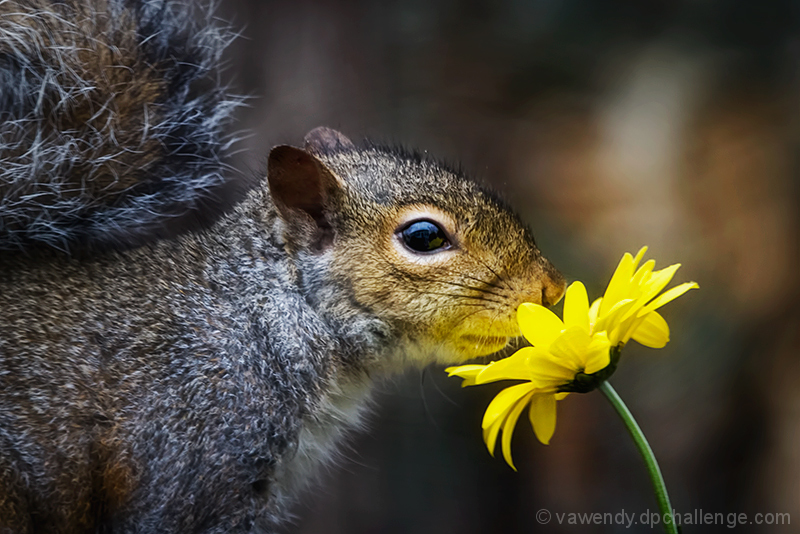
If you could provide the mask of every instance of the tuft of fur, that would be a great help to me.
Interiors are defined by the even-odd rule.
[[[220,54],[231,39],[230,33],[209,22],[210,15],[173,0],[83,0],[75,3],[56,0],[0,0],[0,250],[20,250],[42,245],[66,251],[111,247],[123,249],[210,223],[237,198],[238,181],[230,178],[226,162],[233,139],[225,133],[234,110],[242,99],[231,95],[219,79]]]

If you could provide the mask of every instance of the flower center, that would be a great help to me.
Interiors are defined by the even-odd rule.
[[[611,376],[615,372],[621,356],[622,343],[610,349],[610,361],[609,365],[599,371],[591,374],[587,374],[581,371],[577,373],[572,381],[559,387],[557,392],[582,393],[588,393],[597,388]]]

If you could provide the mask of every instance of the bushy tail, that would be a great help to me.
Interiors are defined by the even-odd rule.
[[[0,0],[0,250],[18,250],[42,245],[68,251],[109,247],[125,248],[211,222],[230,199],[233,183],[226,162],[232,139],[225,134],[233,111],[242,100],[229,94],[219,80],[220,55],[232,36],[212,23],[207,12],[197,13],[174,0]]]

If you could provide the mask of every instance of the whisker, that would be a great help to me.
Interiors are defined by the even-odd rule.
[[[480,342],[488,341],[489,337],[490,337],[488,333],[490,330],[491,332],[491,327],[496,319],[498,315],[499,314],[494,314],[494,315],[491,320],[488,327],[484,330],[482,330],[479,338]]]
[[[448,304],[452,306],[465,307],[479,307],[485,310],[487,306],[478,302],[456,302]],[[388,294],[378,297],[378,302],[386,301],[392,298],[393,294]],[[409,290],[398,290],[400,291],[409,292],[414,292]],[[418,294],[424,294],[426,293],[415,292]]]
[[[424,384],[425,373],[427,368],[427,365],[420,374],[420,395],[423,405],[426,417],[429,421],[434,427],[437,431],[441,432],[442,430],[438,424],[433,417],[430,410],[425,393]]]
[[[457,271],[452,269],[448,269],[448,272],[457,274],[466,278],[482,283],[482,284],[502,290],[507,290],[511,289],[507,286],[498,285],[486,280]],[[498,278],[498,281],[503,281]]]
[[[497,272],[487,263],[483,259],[479,259],[480,263],[484,266],[493,274],[494,274],[497,279],[507,285],[507,289],[514,290],[514,288],[510,287],[510,283],[507,279],[503,277]]]
[[[503,298],[506,296],[501,293],[497,293],[481,287],[473,286],[466,284],[461,284],[457,282],[451,282],[447,280],[437,280],[433,278],[425,278],[421,276],[416,276],[412,277],[404,276],[404,280],[411,278],[415,281],[424,282],[429,282],[435,284],[445,284],[471,290],[476,291],[497,297]],[[367,278],[375,280],[385,280],[386,276],[363,276],[360,278]],[[487,285],[492,285],[478,278],[472,277],[468,277]],[[459,274],[457,271],[451,271],[449,272]]]
[[[493,316],[486,330],[491,332],[491,329],[494,323],[495,322],[500,318],[501,314],[498,310]],[[487,336],[488,338],[488,333]]]
[[[460,405],[444,392],[436,382],[436,380],[431,373],[430,377],[430,381],[434,387],[441,396],[443,398],[447,401],[454,406],[458,406]],[[430,369],[430,366],[426,366],[423,370],[423,380],[421,381],[421,385],[424,385],[424,373]],[[423,394],[424,396],[424,389]]]
[[[449,272],[458,274],[466,278],[482,283],[482,284],[502,290],[509,290],[511,289],[507,284],[499,285],[489,281],[467,274],[454,270],[449,270]],[[504,282],[505,280],[498,276],[495,272],[490,269],[487,269],[495,275],[499,282]],[[481,263],[488,268],[483,261]]]
[[[505,295],[482,288],[465,284],[443,280],[438,280],[430,278],[425,278],[416,276],[412,278],[414,281],[435,283],[436,284],[445,284],[463,288],[498,297],[503,298],[505,297]],[[361,278],[378,279],[386,279],[386,276],[365,276]]]
[[[399,292],[434,295],[450,297],[458,299],[459,298],[478,300],[502,305],[504,302],[488,298],[478,295],[467,295],[451,293],[437,292],[421,290],[397,288],[392,291]]]
[[[465,277],[482,283],[488,286],[503,290],[508,290],[509,288],[505,286],[501,286],[493,283],[492,282],[488,282],[479,278],[470,276],[468,275],[462,275]]]
[[[496,278],[500,285],[494,283],[459,271],[442,266],[439,267],[447,272],[470,279],[490,287],[501,290],[501,291],[506,290],[516,291],[516,288],[513,288],[508,280],[502,276],[489,266],[485,261],[478,258],[478,261],[492,273]],[[382,254],[385,263],[390,269],[401,274],[404,279],[408,273],[407,273],[395,267],[392,260],[384,254]],[[479,290],[476,287],[471,289]],[[382,277],[373,277],[377,279]],[[484,292],[489,290],[480,290]]]
[[[504,295],[491,291],[485,289],[472,286],[464,284],[453,282],[434,280],[427,280],[434,283],[446,284],[454,286],[472,290],[477,291],[502,298]]]

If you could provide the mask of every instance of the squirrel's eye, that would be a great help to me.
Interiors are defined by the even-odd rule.
[[[439,226],[432,222],[425,220],[412,222],[401,231],[402,239],[406,246],[412,250],[418,252],[432,252],[444,248],[449,248],[450,243],[445,233]]]

